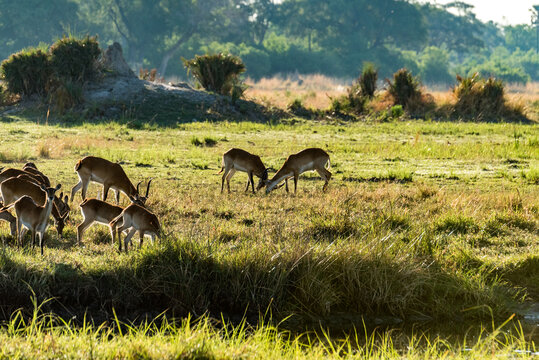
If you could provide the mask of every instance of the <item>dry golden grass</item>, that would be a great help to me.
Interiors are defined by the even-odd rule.
[[[286,77],[277,76],[272,78],[264,78],[256,82],[247,78],[246,82],[249,86],[246,92],[246,99],[261,103],[267,106],[286,109],[289,104],[296,99],[300,99],[305,107],[313,109],[324,110],[330,106],[332,99],[345,94],[353,79],[344,79],[332,78],[319,74],[312,75],[290,75]],[[539,115],[533,104],[539,100],[539,83],[529,83],[525,85],[511,84],[506,85],[506,96],[510,104],[523,110],[530,118],[539,120]],[[455,100],[450,86],[438,86],[436,87],[425,87],[423,91],[431,95],[438,106],[442,107],[453,104]],[[374,111],[381,111],[387,109],[390,104],[385,97],[381,97],[379,102],[370,105]]]
[[[272,106],[284,109],[295,99],[301,99],[303,104],[308,108],[319,109],[327,109],[331,103],[331,98],[337,97],[346,93],[346,89],[350,85],[351,80],[332,78],[319,74],[313,75],[290,75],[285,78],[281,77],[263,78],[257,82],[248,79],[246,82],[249,86],[246,95],[247,99],[261,103],[267,106]]]

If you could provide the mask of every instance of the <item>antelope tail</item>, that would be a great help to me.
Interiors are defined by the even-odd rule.
[[[220,171],[217,173],[214,174],[216,175],[221,174],[224,170],[224,166],[222,166]]]

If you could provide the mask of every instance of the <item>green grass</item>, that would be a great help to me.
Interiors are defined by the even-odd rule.
[[[537,274],[539,195],[533,174],[539,163],[536,125],[408,122],[342,124],[296,120],[295,124],[228,123],[189,123],[166,128],[135,126],[121,123],[36,125],[21,118],[2,118],[0,166],[19,167],[29,159],[67,192],[79,180],[72,168],[80,157],[91,154],[120,162],[133,182],[154,177],[148,205],[158,216],[168,236],[154,245],[146,240],[142,249],[121,255],[110,244],[106,228],[97,225],[86,232],[83,247],[76,246],[76,225],[82,220],[78,208],[80,193],[76,195],[64,240],[59,240],[52,229],[48,231],[44,258],[35,249],[14,247],[6,225],[0,222],[0,233],[7,244],[0,251],[0,300],[0,316],[6,320],[21,307],[25,316],[32,313],[32,289],[40,302],[52,298],[41,310],[79,319],[85,315],[98,323],[117,318],[137,324],[129,335],[108,337],[95,326],[85,334],[80,324],[44,331],[33,340],[23,340],[21,333],[9,334],[9,322],[0,331],[0,342],[10,344],[0,357],[14,354],[5,351],[21,345],[21,354],[31,354],[43,343],[44,354],[52,354],[47,333],[54,338],[60,355],[78,346],[83,355],[91,350],[89,338],[103,344],[99,358],[123,348],[125,358],[141,355],[192,358],[204,353],[209,358],[255,357],[266,351],[269,357],[297,357],[347,354],[347,345],[336,353],[328,346],[342,343],[316,340],[311,346],[278,342],[273,334],[273,325],[280,322],[278,334],[287,329],[303,329],[314,323],[333,328],[338,318],[341,326],[372,329],[383,317],[409,323],[420,317],[436,322],[464,322],[505,321],[521,301],[539,301]],[[329,151],[333,176],[326,194],[321,191],[323,183],[315,172],[301,175],[296,197],[280,189],[268,195],[244,193],[246,174],[238,172],[231,181],[232,194],[220,194],[221,155],[231,147],[239,147],[261,156],[265,165],[277,170],[289,154],[314,145]],[[414,347],[418,337],[407,337],[396,344],[392,333],[381,332],[372,347],[362,345],[356,357],[368,351],[375,357],[391,357],[406,348],[411,358],[443,355],[445,340],[433,335],[430,347]],[[145,333],[139,321],[153,318],[165,311],[167,318],[205,314],[209,316],[196,331],[184,325]],[[251,326],[240,339],[231,339],[208,319],[220,319],[223,312],[236,324],[244,315]],[[513,336],[500,344],[504,354],[523,344]],[[447,347],[451,357],[462,357],[463,342]],[[272,323],[257,326],[259,314],[272,313]],[[91,184],[88,194],[95,197],[99,188]],[[476,358],[489,352],[479,345]],[[149,346],[149,337],[163,346]],[[194,340],[173,340],[187,337],[190,330]]]

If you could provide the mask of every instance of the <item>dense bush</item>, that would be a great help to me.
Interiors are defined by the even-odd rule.
[[[204,88],[209,91],[213,91],[223,95],[234,95],[234,92],[241,91],[241,81],[239,77],[241,73],[245,72],[245,66],[240,58],[229,54],[218,53],[220,54],[214,54],[198,56],[191,60],[183,59],[184,66],[187,68],[188,72],[192,74],[200,84]]]
[[[378,76],[378,72],[373,63],[367,63],[364,67],[362,73],[359,78],[358,81],[361,91],[363,95],[369,98],[373,97],[376,90],[376,85]]]
[[[421,97],[420,84],[418,80],[413,76],[411,72],[404,68],[402,68],[393,75],[393,82],[386,78],[389,93],[392,97],[395,105],[401,105],[406,108],[413,102],[417,102]]]
[[[2,62],[0,69],[1,75],[5,82],[8,91],[14,94],[18,94],[27,96],[35,94],[42,95],[46,94],[50,80],[52,71],[49,60],[48,54],[40,49],[30,48],[11,55],[10,57]]]
[[[31,48],[12,55],[7,60],[3,61],[0,69],[8,91],[13,94],[28,95],[37,94],[41,96],[49,96],[51,103],[55,104],[62,112],[66,109],[82,102],[82,83],[95,75],[97,71],[97,61],[101,51],[95,37],[87,37],[80,39],[69,37],[64,37],[52,45],[48,53],[41,49]]]
[[[462,116],[497,115],[501,115],[506,109],[504,95],[504,86],[502,81],[491,77],[485,80],[477,73],[470,77],[463,77],[457,76],[458,83],[453,89],[453,93],[456,99],[455,108],[456,113]]]
[[[101,53],[96,37],[87,36],[81,39],[71,37],[64,37],[51,46],[50,51],[50,62],[53,70],[58,78],[74,81],[83,82],[92,78],[97,73],[97,61]]]

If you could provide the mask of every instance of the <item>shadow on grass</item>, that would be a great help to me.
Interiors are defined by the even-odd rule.
[[[31,288],[36,294],[39,301],[54,298],[44,309],[66,318],[86,316],[97,321],[111,320],[114,310],[120,319],[135,322],[154,317],[163,312],[172,317],[181,317],[191,314],[198,316],[206,313],[218,318],[223,314],[227,318],[238,321],[245,316],[255,323],[260,315],[270,310],[276,322],[294,313],[299,322],[316,319],[334,319],[345,316],[354,319],[385,316],[401,319],[408,319],[421,314],[430,319],[491,317],[487,310],[464,314],[461,309],[484,305],[493,309],[495,316],[502,317],[508,315],[509,291],[497,282],[483,280],[476,274],[470,280],[459,273],[450,273],[434,260],[402,258],[398,255],[387,255],[372,249],[370,254],[324,245],[299,244],[289,251],[271,252],[270,248],[237,250],[218,255],[216,248],[189,241],[179,242],[145,247],[128,255],[120,255],[119,260],[100,266],[76,262],[48,261],[44,264],[15,260],[14,252],[8,249],[0,252],[0,315],[5,320],[19,307],[31,312]]]

